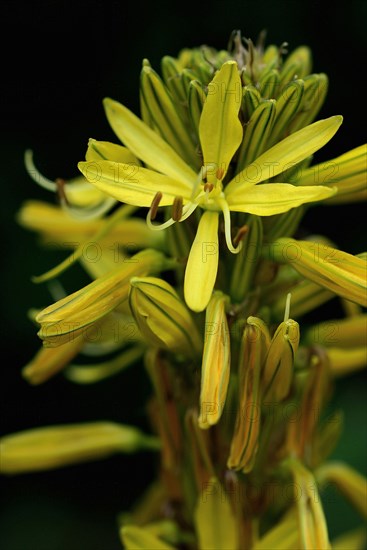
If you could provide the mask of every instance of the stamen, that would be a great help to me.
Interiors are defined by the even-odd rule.
[[[237,246],[240,241],[242,241],[243,238],[248,231],[249,230],[249,226],[247,225],[243,225],[238,231],[233,240],[233,245],[236,246]]]
[[[154,220],[156,217],[158,209],[159,204],[163,196],[161,192],[157,192],[151,204],[150,211],[150,220]]]
[[[287,295],[285,308],[284,321],[285,322],[287,322],[289,320],[290,308],[291,297],[291,293],[288,293]]]
[[[147,215],[146,222],[148,226],[151,230],[163,230],[173,225],[177,221],[172,218],[161,224],[153,224],[151,216],[151,210],[149,210]],[[187,219],[194,211],[198,207],[197,203],[191,202],[184,206],[182,210],[182,214],[179,220],[181,222]]]
[[[70,204],[67,198],[65,191],[65,186],[66,182],[65,180],[61,178],[57,178],[55,181],[57,189],[57,192],[60,202],[65,204],[68,205]]]
[[[218,168],[216,172],[216,176],[218,180],[221,180],[223,177],[224,173],[224,169],[222,168]]]
[[[71,216],[76,219],[88,221],[87,220],[97,219],[101,217],[109,211],[117,202],[114,198],[108,197],[99,204],[93,207],[87,208],[79,207],[75,207],[69,206],[65,200],[61,200],[60,204],[63,210],[64,210]]]
[[[211,183],[206,183],[204,186],[204,190],[206,193],[210,193],[214,188],[214,185]]]
[[[181,197],[175,197],[172,207],[172,219],[177,222],[181,219],[183,211],[183,198]]]
[[[242,241],[240,241],[236,247],[232,245],[231,230],[231,221],[230,212],[227,201],[219,196],[216,200],[218,205],[221,209],[223,214],[224,220],[225,233],[226,243],[228,248],[231,252],[235,254],[239,253],[242,248]]]
[[[50,180],[42,175],[37,169],[34,164],[33,159],[33,150],[26,150],[24,155],[24,159],[25,167],[30,177],[39,185],[49,191],[55,192],[57,190],[57,186],[55,182]]]

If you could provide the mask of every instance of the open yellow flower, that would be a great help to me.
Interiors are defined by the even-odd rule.
[[[218,226],[219,214],[223,213],[226,243],[232,253],[240,252],[241,242],[235,247],[232,241],[230,211],[243,212],[263,216],[279,214],[306,203],[325,199],[334,194],[335,190],[324,186],[296,186],[286,183],[263,183],[311,155],[331,139],[342,122],[342,116],[335,116],[312,124],[290,135],[261,155],[237,174],[233,173],[231,162],[243,139],[243,128],[239,118],[242,96],[242,89],[237,63],[233,61],[225,62],[208,86],[208,94],[200,117],[199,135],[203,160],[199,174],[181,158],[166,141],[121,104],[109,99],[104,102],[108,119],[118,137],[147,167],[133,166],[110,160],[93,160],[79,163],[79,168],[88,181],[105,193],[120,201],[142,207],[151,207],[146,220],[152,229],[164,229],[178,221],[185,221],[199,206],[204,212],[199,221],[198,231],[189,256],[185,276],[185,300],[193,311],[202,311],[207,306],[215,283],[219,257],[218,246]],[[159,206],[172,206],[172,217],[160,225],[151,223]]]

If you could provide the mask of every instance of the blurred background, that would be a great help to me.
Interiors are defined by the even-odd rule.
[[[314,157],[318,161],[329,159],[363,143],[365,136],[364,70],[366,2],[351,0],[340,5],[319,2],[234,0],[194,3],[158,3],[97,0],[67,2],[59,0],[34,1],[3,4],[1,111],[1,218],[2,294],[1,339],[4,351],[1,369],[1,432],[5,434],[37,426],[104,419],[146,426],[145,402],[150,390],[143,368],[138,366],[95,386],[84,387],[74,386],[59,376],[39,387],[31,387],[21,378],[20,370],[40,347],[35,328],[27,317],[28,308],[48,306],[50,297],[46,286],[33,284],[30,278],[49,269],[66,256],[59,252],[45,252],[37,246],[37,238],[18,226],[14,218],[23,200],[32,199],[53,200],[49,193],[37,187],[26,174],[23,161],[24,149],[33,148],[36,164],[42,173],[52,179],[77,175],[76,163],[84,158],[88,139],[116,140],[104,117],[102,98],[109,96],[120,101],[138,114],[139,76],[142,60],[147,57],[155,69],[160,71],[160,59],[166,54],[176,56],[182,48],[207,44],[218,49],[226,48],[231,31],[239,28],[245,37],[256,39],[261,30],[267,29],[267,44],[288,42],[290,50],[307,43],[314,53],[314,72],[326,72],[330,80],[329,94],[319,118],[343,113],[344,123],[332,141]],[[152,477],[155,467],[153,455],[139,455],[132,457],[119,457],[51,472],[1,479],[0,544],[4,550],[116,550],[120,548],[116,526],[117,515],[130,507]],[[345,432],[334,454],[364,473],[367,454],[365,427],[367,418],[365,374],[359,373],[337,382],[331,408],[345,410]],[[340,207],[314,208],[304,221],[305,230],[312,233],[325,233],[342,249],[355,254],[365,249],[363,209],[359,204]],[[332,537],[361,522],[349,505],[334,492],[324,500]],[[67,291],[74,291],[84,274],[75,266],[64,275],[63,282]]]

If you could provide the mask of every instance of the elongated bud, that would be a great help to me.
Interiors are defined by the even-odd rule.
[[[199,354],[202,346],[198,332],[189,311],[172,286],[164,280],[153,277],[139,278],[135,277],[130,280],[131,287],[129,301],[133,315],[142,334],[150,344],[173,352],[191,356]]]
[[[292,473],[294,482],[294,499],[297,507],[298,515],[298,529],[300,533],[300,541],[302,550],[324,549],[329,550],[330,545],[325,517],[321,503],[315,478],[301,463],[294,459],[290,459],[287,464]]]
[[[276,106],[274,100],[266,100],[258,105],[252,114],[246,126],[244,134],[244,138],[242,142],[238,153],[237,170],[240,171],[250,164],[263,153],[268,146],[269,138],[272,134],[276,113]]]
[[[142,100],[150,116],[154,128],[158,131],[161,136],[188,164],[197,163],[198,159],[195,153],[195,148],[190,136],[188,130],[179,115],[176,107],[166,87],[156,72],[150,67],[142,67],[140,89]]]
[[[253,467],[257,452],[261,415],[260,371],[270,343],[269,333],[266,326],[260,318],[248,317],[241,343],[239,371],[239,405],[234,432],[232,439],[229,458],[227,464],[229,468],[249,472]]]
[[[33,471],[53,469],[85,461],[101,459],[116,453],[131,453],[142,450],[150,449],[159,450],[159,442],[157,438],[145,435],[137,428],[120,424],[104,422],[54,426],[33,429],[5,436],[1,440],[1,474],[15,474]]]
[[[188,96],[188,102],[189,114],[192,126],[195,130],[197,137],[199,134],[199,128],[200,118],[202,111],[206,98],[206,94],[203,86],[197,80],[192,80],[189,87]]]
[[[283,400],[288,396],[291,386],[293,375],[294,359],[298,348],[300,337],[299,326],[296,321],[287,318],[289,314],[290,296],[289,294],[286,308],[285,321],[281,323],[273,336],[265,362],[262,377],[262,391],[266,400],[273,399],[278,402]]]
[[[367,481],[365,477],[348,465],[341,462],[332,461],[322,466],[316,471],[316,477],[319,483],[323,485],[330,483],[334,484],[340,491],[352,504],[365,519],[367,519]]]
[[[314,74],[304,77],[304,93],[300,107],[296,115],[290,125],[290,132],[292,133],[312,123],[316,118],[325,100],[328,89],[328,76],[322,73],[320,74]]]
[[[298,530],[298,521],[296,507],[292,507],[288,513],[283,516],[277,524],[263,535],[254,545],[253,550],[293,550],[300,547],[300,536]]]
[[[311,52],[309,48],[305,46],[301,46],[296,49],[288,56],[281,69],[280,74],[280,87],[282,88],[289,82],[294,80],[294,78],[302,78],[308,75],[311,69],[312,64],[311,57]]]
[[[281,238],[270,244],[265,254],[272,259],[281,263],[288,263],[303,276],[338,295],[367,307],[366,262],[364,258],[352,255],[333,248],[323,243],[307,241],[299,241],[289,238]]]
[[[261,97],[259,92],[255,86],[250,85],[246,85],[243,89],[242,101],[241,108],[246,122],[248,121],[255,110],[261,102]]]
[[[148,249],[138,253],[120,266],[100,277],[83,288],[47,307],[36,316],[36,321],[42,326],[38,334],[46,347],[57,346],[71,341],[94,323],[103,317],[127,299],[130,286],[130,278],[136,275],[144,275],[158,272],[165,267],[167,261],[163,255],[157,251]]]
[[[225,308],[229,298],[219,291],[214,293],[206,309],[204,346],[202,363],[201,380],[200,407],[199,426],[202,428],[208,428],[218,422],[223,410],[226,398],[229,380],[230,368],[230,337]]]
[[[233,301],[240,303],[245,299],[250,289],[253,282],[253,277],[259,257],[259,252],[261,248],[263,234],[261,217],[250,215],[246,224],[247,230],[242,239],[242,250],[235,256],[234,266],[231,277],[230,294]]]
[[[309,373],[302,389],[302,394],[299,413],[294,421],[289,423],[288,430],[288,444],[291,453],[309,459],[312,450],[315,433],[326,398],[329,387],[329,364],[327,356],[322,348],[314,348],[309,360]]]
[[[170,92],[175,103],[177,105],[181,103],[183,105],[186,99],[186,95],[184,87],[182,81],[182,68],[179,63],[176,59],[170,56],[166,55],[161,60],[161,65],[162,75],[166,86]]]
[[[79,353],[85,342],[82,335],[71,341],[55,348],[41,348],[30,362],[26,365],[22,371],[22,375],[30,384],[35,385],[41,384],[59,372],[68,365],[71,360]]]
[[[361,145],[336,158],[320,164],[314,165],[306,170],[301,171],[297,179],[296,184],[309,186],[322,184],[332,186],[336,188],[338,192],[331,198],[327,199],[327,203],[332,204],[342,204],[366,199],[367,195],[366,186],[366,171],[367,149],[367,145]]]
[[[275,117],[274,123],[268,143],[268,149],[289,134],[289,128],[294,118],[300,109],[304,91],[304,84],[302,80],[294,80],[287,85],[279,97],[276,102]]]
[[[236,522],[228,498],[224,489],[217,478],[212,477],[205,486],[203,486],[198,498],[195,513],[195,525],[199,544],[199,548],[222,550],[232,549],[239,550],[240,546],[237,537]]]
[[[265,73],[260,79],[259,86],[259,90],[262,98],[271,99],[275,98],[278,94],[279,86],[279,74],[277,70],[273,69]]]

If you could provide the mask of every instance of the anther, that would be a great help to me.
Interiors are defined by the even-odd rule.
[[[214,185],[210,183],[206,183],[204,186],[204,191],[209,193],[210,192],[213,190],[214,186]]]
[[[233,240],[233,245],[236,247],[243,238],[248,231],[249,230],[249,226],[247,225],[245,225],[240,228],[239,229]]]
[[[181,219],[182,215],[183,207],[183,201],[182,197],[177,196],[179,197],[175,197],[172,207],[172,212],[171,216],[173,220],[177,222]]]
[[[218,168],[216,172],[216,176],[218,180],[221,180],[223,177],[224,173],[224,169],[222,168]]]
[[[69,205],[69,203],[65,192],[65,188],[66,182],[65,180],[61,178],[57,178],[55,181],[57,188],[57,192],[60,202],[65,203],[63,204]]]
[[[150,207],[150,219],[153,220],[154,220],[157,214],[159,204],[163,196],[161,192],[157,192],[153,199],[153,200]]]

